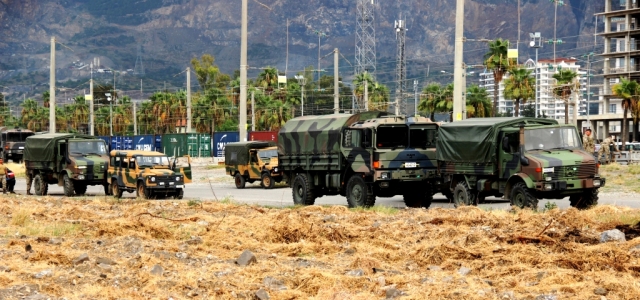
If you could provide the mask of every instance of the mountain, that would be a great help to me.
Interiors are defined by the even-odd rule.
[[[89,75],[87,67],[79,69],[82,63],[88,64],[95,57],[100,57],[101,67],[119,70],[134,69],[139,45],[142,50],[142,59],[146,74],[142,77],[151,83],[147,88],[161,88],[163,80],[177,86],[183,85],[183,75],[177,76],[189,63],[191,59],[206,53],[213,54],[222,71],[230,74],[239,67],[241,1],[193,0],[0,0],[0,85],[47,85],[50,44],[53,35],[61,45],[56,47],[57,77],[58,81],[77,80],[70,85],[84,85]],[[287,19],[289,23],[288,75],[292,76],[306,66],[318,64],[318,30],[328,35],[320,39],[320,57],[337,48],[353,64],[355,33],[356,0],[330,0],[289,1],[283,0],[249,0],[249,76],[255,76],[264,66],[275,66],[282,72],[285,68],[287,41]],[[406,42],[408,78],[418,78],[422,81],[437,79],[453,69],[455,0],[407,0],[394,2],[377,1],[375,13],[378,80],[389,84],[393,81],[396,51],[394,21],[402,15],[408,27]],[[465,12],[465,35],[467,39],[503,38],[515,41],[518,36],[518,10],[516,0],[467,0]],[[557,48],[557,56],[576,56],[593,50],[595,18],[594,13],[603,9],[603,0],[565,0],[565,5],[557,8],[557,37],[564,41]],[[546,0],[520,0],[520,61],[534,56],[535,51],[528,48],[529,32],[540,31],[545,39],[553,38],[555,4]],[[481,64],[487,43],[470,41],[465,44],[465,63]],[[139,89],[139,79],[129,73],[125,79],[117,79],[125,88]],[[341,76],[351,77],[353,70],[345,60],[341,60]],[[546,44],[540,51],[540,58],[552,57],[552,46]],[[332,56],[321,60],[321,69],[332,69]]]

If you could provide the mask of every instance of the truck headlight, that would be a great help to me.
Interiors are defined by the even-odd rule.
[[[596,187],[600,187],[601,185],[601,180],[599,179],[594,179],[593,182],[593,186]]]
[[[545,180],[548,181],[552,181],[552,177],[546,177]]]
[[[85,176],[83,175],[78,175],[78,180],[84,180],[85,178]]]
[[[77,166],[78,169],[85,169],[88,167],[86,166]]]
[[[150,181],[153,182],[157,181],[156,180],[156,178],[152,176],[151,178],[150,176]]]
[[[278,168],[276,167],[272,169],[274,170],[273,171],[277,173],[278,172]]]
[[[389,173],[385,172],[382,172],[381,175],[381,179],[389,179]]]
[[[176,178],[176,181],[180,181],[181,179],[180,175],[179,177],[178,175]]]
[[[553,184],[549,183],[545,183],[544,188],[546,190],[552,190],[553,188]]]

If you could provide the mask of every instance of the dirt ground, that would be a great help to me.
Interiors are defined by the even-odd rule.
[[[342,206],[315,206],[278,209],[236,204],[230,201],[215,202],[183,201],[117,201],[111,197],[77,198],[29,197],[21,195],[0,195],[0,299],[354,299],[640,299],[640,225],[640,210],[602,205],[587,211],[553,209],[536,212],[525,210],[483,210],[474,206],[457,209],[397,209],[386,207],[350,210]],[[226,180],[223,169],[210,167],[206,162],[194,162],[195,180]],[[603,232],[617,228],[624,240],[602,242]],[[615,167],[611,174],[629,173],[629,168]]]

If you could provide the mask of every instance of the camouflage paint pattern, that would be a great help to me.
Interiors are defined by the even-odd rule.
[[[281,180],[283,172],[278,166],[278,157],[273,157],[268,160],[264,160],[257,155],[255,156],[256,161],[250,160],[246,164],[242,164],[237,161],[235,163],[225,160],[225,169],[227,174],[233,177],[237,173],[238,173],[246,177],[245,179],[256,180],[261,180],[262,173],[267,172],[277,181]],[[250,153],[254,152],[256,153],[265,150],[277,150],[277,146],[262,148],[248,150]],[[224,150],[233,149],[233,147],[228,147]]]
[[[192,182],[185,175],[184,171],[191,168],[177,168],[174,170],[162,167],[153,168],[145,166],[141,167],[138,163],[138,158],[143,157],[167,157],[164,153],[154,151],[132,150],[125,151],[117,150],[110,151],[111,160],[107,171],[108,183],[111,184],[115,181],[121,190],[132,191],[136,189],[138,182],[142,182],[146,188],[156,191],[176,191],[183,188],[185,183]],[[135,167],[132,169],[130,163],[135,161]],[[111,163],[116,161],[116,165]]]
[[[0,142],[0,146],[2,150],[4,159],[11,159],[17,161],[22,159],[25,145],[25,141],[27,137],[34,134],[31,130],[15,129],[10,129],[2,132],[2,139]],[[14,134],[20,134],[21,141],[8,141],[8,136]]]

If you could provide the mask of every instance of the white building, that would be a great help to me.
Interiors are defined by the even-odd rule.
[[[524,66],[532,71],[532,75],[536,75],[537,68],[537,93],[539,115],[546,115],[547,117],[557,119],[560,123],[564,122],[565,109],[563,100],[558,99],[553,96],[552,89],[556,81],[553,76],[558,68],[565,70],[568,69],[578,73],[581,89],[578,93],[581,105],[578,112],[581,116],[586,114],[586,101],[583,96],[582,89],[586,90],[586,72],[580,70],[580,65],[576,64],[577,60],[572,58],[556,58],[557,65],[552,59],[542,59],[538,61],[537,66],[535,61],[530,59],[524,63]],[[498,102],[498,113],[513,113],[515,105],[513,99],[504,99],[504,88],[505,82],[510,74],[506,73],[499,85]],[[493,101],[494,86],[493,73],[488,70],[480,74],[480,86],[486,89],[489,95],[489,98]],[[524,106],[534,103],[535,99],[529,99],[525,105],[521,103],[520,108],[522,112]],[[570,106],[570,119],[574,108]]]

